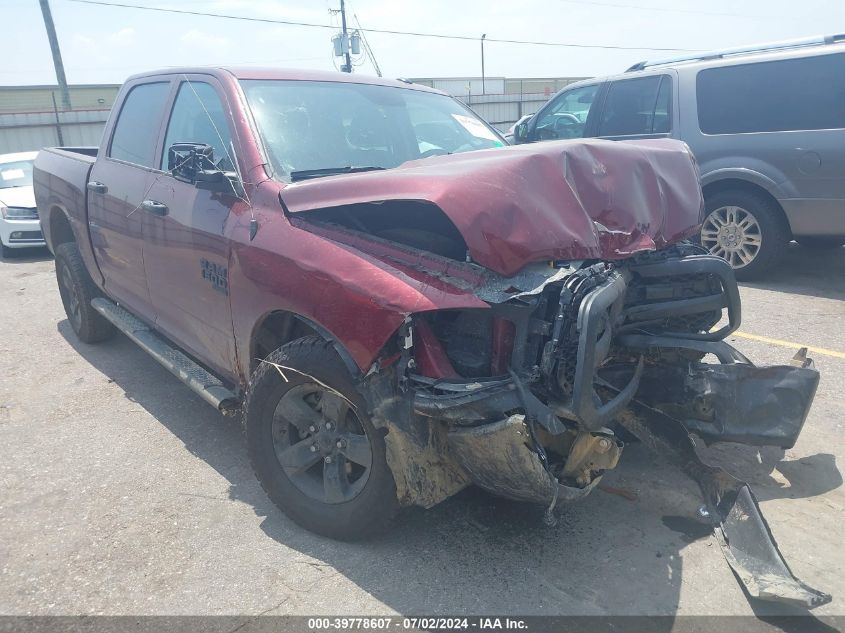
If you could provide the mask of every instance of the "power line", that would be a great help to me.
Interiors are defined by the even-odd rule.
[[[374,54],[366,38],[365,33],[356,14],[353,11],[353,16],[361,34],[361,38],[364,48],[371,63],[376,71],[378,77],[382,77],[382,73]]]
[[[718,12],[667,7],[655,7],[617,3],[603,2],[588,0],[559,0],[562,2],[570,4],[577,4],[604,7],[613,8],[622,8],[651,11],[678,13],[707,15],[727,17],[760,18],[765,18],[770,16],[723,12]]]
[[[325,24],[276,19],[234,15],[217,13],[127,4],[94,0],[66,0],[69,2],[118,8],[127,8],[150,11],[256,22],[329,29],[336,30],[335,26]],[[625,46],[613,45],[581,44],[557,42],[518,40],[487,37],[485,41],[500,43],[594,49],[649,51],[690,52],[700,52],[700,49]],[[378,29],[368,28],[366,32],[373,33],[469,41],[478,42],[479,36],[456,35],[387,29]]]

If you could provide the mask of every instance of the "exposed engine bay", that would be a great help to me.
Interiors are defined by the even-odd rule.
[[[306,199],[304,185],[284,195],[291,223],[359,256],[378,279],[382,274],[401,281],[404,301],[419,306],[405,311],[400,328],[358,382],[375,426],[382,429],[400,504],[431,507],[470,484],[512,499],[541,505],[550,523],[561,506],[587,496],[621,459],[628,439],[635,438],[693,478],[701,492],[701,517],[707,517],[733,571],[751,596],[810,607],[829,602],[831,598],[794,578],[779,551],[748,485],[698,459],[693,436],[707,443],[726,441],[790,448],[803,428],[820,376],[804,353],[782,366],[758,367],[723,340],[741,324],[740,297],[732,269],[725,261],[682,239],[694,232],[702,201],[694,167],[663,152],[684,148],[595,143],[556,145],[542,157],[500,152],[446,161],[432,179],[409,179],[400,172],[366,178],[390,183],[390,195],[378,200],[341,190],[341,181],[325,182],[317,200]],[[512,186],[488,186],[519,174]],[[394,298],[386,295],[378,303],[393,308]],[[463,178],[470,183],[459,191],[451,185]]]
[[[738,326],[740,318],[739,294],[730,270],[721,259],[703,254],[694,245],[680,245],[662,252],[635,257],[621,265],[605,263],[558,263],[550,277],[556,280],[531,290],[511,289],[513,297],[492,306],[491,310],[437,312],[416,317],[407,327],[416,334],[407,372],[417,414],[448,423],[469,473],[477,469],[465,447],[469,430],[505,420],[511,422],[487,433],[503,433],[514,426],[518,415],[528,434],[531,452],[552,478],[567,489],[565,497],[577,496],[616,464],[624,446],[614,433],[618,417],[635,398],[681,421],[707,441],[727,440],[791,448],[800,432],[819,379],[814,369],[789,367],[761,371],[721,340]],[[475,482],[494,491],[505,484],[511,497],[552,504],[556,492],[530,485],[517,492],[523,474],[512,471],[515,481],[505,483],[506,469],[497,469],[493,482]],[[737,415],[734,396],[723,392],[728,385],[733,389],[752,389],[771,394],[765,399],[747,398],[741,416]],[[709,354],[717,359],[716,365],[701,362]]]
[[[699,484],[703,497],[702,515],[709,517],[728,561],[752,596],[813,607],[831,599],[794,578],[780,555],[749,487],[723,471],[698,461],[690,432],[707,442],[731,441],[788,448],[794,445],[804,423],[820,377],[809,359],[800,356],[792,365],[759,368],[722,340],[740,325],[739,291],[728,263],[686,242],[661,251],[643,254],[621,262],[552,262],[509,279],[489,277],[475,291],[491,308],[480,310],[444,310],[410,316],[400,331],[394,351],[365,380],[375,416],[388,430],[386,437],[401,502],[429,507],[471,483],[501,496],[545,505],[547,521],[554,521],[555,508],[588,495],[621,457],[627,432],[676,463]],[[440,281],[466,287],[455,267],[436,274]]]

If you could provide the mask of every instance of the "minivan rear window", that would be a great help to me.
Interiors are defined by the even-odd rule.
[[[722,134],[845,128],[845,53],[729,66],[702,70],[697,77],[697,95],[699,126],[704,134]]]

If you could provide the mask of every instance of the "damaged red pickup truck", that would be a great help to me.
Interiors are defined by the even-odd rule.
[[[698,460],[692,438],[791,447],[802,428],[819,380],[810,360],[800,356],[790,365],[759,368],[722,340],[740,325],[739,291],[728,263],[684,240],[696,234],[703,206],[696,165],[683,142],[567,141],[504,148],[500,135],[456,100],[418,85],[338,74],[202,68],[135,75],[122,88],[99,148],[58,148],[41,151],[35,165],[35,191],[44,233],[55,256],[59,288],[70,324],[83,342],[95,343],[121,330],[223,413],[243,415],[250,458],[260,482],[276,504],[301,526],[337,538],[360,538],[380,529],[401,505],[433,506],[471,483],[511,499],[541,504],[549,521],[563,504],[586,496],[620,459],[624,438],[637,438],[682,469],[702,490],[702,509],[737,576],[751,596],[813,607],[831,598],[792,577],[746,484]]]

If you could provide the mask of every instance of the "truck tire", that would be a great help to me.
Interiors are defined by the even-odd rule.
[[[0,258],[5,259],[11,258],[13,250],[0,242]]]
[[[701,244],[713,254],[724,257],[731,265],[738,280],[747,280],[757,278],[774,266],[782,256],[791,238],[789,227],[780,210],[769,200],[752,192],[741,190],[727,190],[708,197],[706,201],[706,214],[701,230]]]
[[[87,272],[76,242],[65,242],[56,247],[55,256],[56,275],[63,305],[71,327],[82,342],[92,344],[107,340],[115,334],[115,327],[91,306],[91,299],[101,295]]]
[[[394,480],[386,459],[385,434],[371,424],[364,400],[356,389],[352,378],[332,345],[319,337],[310,336],[290,342],[271,353],[253,372],[245,403],[245,425],[249,458],[259,482],[272,501],[293,521],[310,531],[339,540],[357,540],[374,535],[386,528],[398,507]]]

